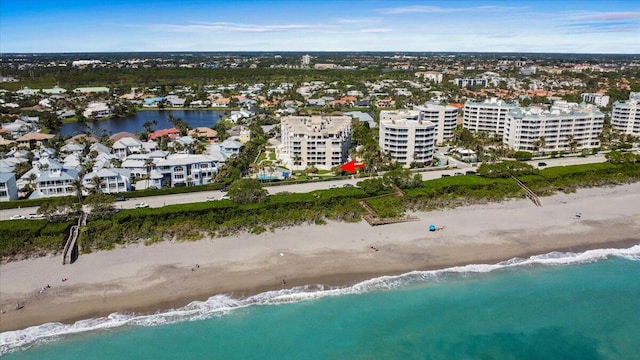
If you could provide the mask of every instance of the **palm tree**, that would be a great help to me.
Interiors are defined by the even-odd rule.
[[[566,136],[567,144],[569,148],[571,153],[575,153],[579,144],[579,143],[575,138],[573,135],[570,134]]]
[[[82,176],[80,176],[71,181],[71,188],[75,193],[77,197],[77,203],[78,211],[82,210],[81,209],[83,197],[82,190],[83,192],[84,187],[82,179]]]
[[[102,192],[101,187],[103,182],[101,178],[97,175],[89,179],[89,184],[92,187],[88,187],[88,192],[91,194],[96,194]]]
[[[149,158],[145,160],[145,164],[146,172],[145,177],[147,181],[146,187],[144,188],[148,188],[149,186],[149,180],[151,175],[150,173],[154,165],[153,159]]]

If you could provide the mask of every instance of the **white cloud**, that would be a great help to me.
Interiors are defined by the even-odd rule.
[[[285,25],[267,25],[245,24],[222,22],[211,23],[175,24],[161,24],[139,25],[132,24],[126,26],[133,27],[138,27],[145,28],[157,31],[202,33],[211,32],[242,32],[255,33],[278,32],[305,31],[314,31],[331,30],[335,28],[328,25],[283,24]]]
[[[365,33],[387,33],[392,31],[392,29],[386,28],[363,28],[365,29],[361,29],[360,32]]]
[[[525,6],[517,7],[492,5],[461,8],[449,8],[437,6],[421,5],[411,5],[409,6],[405,6],[377,9],[378,12],[389,15],[396,14],[425,13],[439,13],[462,12],[467,12],[471,11],[480,12],[497,12],[506,11],[523,10],[529,8]]]

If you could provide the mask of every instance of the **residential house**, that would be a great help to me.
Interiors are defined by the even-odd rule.
[[[104,118],[109,117],[113,115],[113,111],[107,103],[101,102],[93,102],[88,104],[87,108],[82,113],[84,117],[89,118]]]
[[[149,134],[149,139],[152,140],[156,140],[164,136],[166,136],[170,138],[170,139],[174,139],[179,136],[180,136],[180,130],[174,127],[167,129],[161,129],[154,131],[153,132]]]
[[[73,142],[69,142],[60,148],[60,151],[66,154],[76,154],[81,155],[85,149],[86,144],[77,143]]]
[[[105,93],[109,93],[110,89],[107,87],[79,87],[73,90],[73,92],[77,94],[88,94]]]
[[[163,174],[156,170],[151,170],[149,177],[135,182],[134,186],[136,190],[142,190],[150,188],[159,189],[162,187],[162,181],[164,177]]]
[[[32,123],[21,118],[17,119],[10,123],[2,123],[2,129],[10,133],[12,138],[17,138],[27,133],[32,132],[36,130],[36,126]]]
[[[144,100],[143,107],[158,107],[164,101],[164,97],[152,97],[150,98],[145,98]]]
[[[31,149],[34,149],[43,145],[47,143],[51,139],[56,135],[33,132],[24,135],[15,140],[19,146],[27,147]]]
[[[213,181],[218,171],[219,165],[218,161],[213,156],[207,155],[181,154],[171,154],[165,159],[158,161],[156,169],[163,175],[163,179],[170,187],[183,186],[200,185],[207,184]]]
[[[166,96],[165,100],[168,106],[176,108],[177,107],[184,107],[186,99],[185,98],[181,98],[175,95],[169,95],[167,96]]]
[[[95,184],[93,179],[96,178],[100,179],[98,192],[106,194],[112,194],[130,191],[131,189],[130,178],[131,174],[128,169],[114,168],[105,168],[88,173],[82,179],[84,188],[83,193],[86,195],[94,188]]]
[[[188,131],[188,135],[189,135],[196,138],[206,138],[207,140],[210,144],[214,144],[218,142],[218,135],[217,131],[207,127],[197,127]]]
[[[240,153],[243,147],[243,144],[238,136],[232,136],[223,141],[219,146],[220,151],[225,157],[229,157]]]
[[[0,172],[0,201],[4,201],[17,200],[18,198],[18,187],[17,189],[15,174],[11,172]]]
[[[139,140],[135,138],[131,137],[124,137],[114,143],[112,147],[113,153],[117,156],[122,160],[126,159],[128,155],[138,153],[143,153],[143,143]]]
[[[61,163],[53,159],[42,159],[35,164],[34,168],[20,178],[26,180],[25,175],[30,174],[33,170],[36,175],[34,183],[35,189],[29,197],[30,199],[47,197],[62,196],[71,196],[76,195],[76,189],[73,182],[78,178],[78,169],[64,167]]]

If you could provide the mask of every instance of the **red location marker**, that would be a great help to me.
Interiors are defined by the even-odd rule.
[[[365,167],[365,164],[363,163],[357,163],[353,160],[350,161],[340,166],[340,169],[351,173],[355,173],[356,169]]]

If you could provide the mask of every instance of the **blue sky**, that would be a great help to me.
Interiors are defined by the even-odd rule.
[[[146,1],[126,0],[0,0],[0,52],[100,52],[123,51],[444,51],[603,53],[640,53],[640,0],[581,1],[567,0],[518,1],[514,0],[474,1],[458,1],[296,0],[183,0],[179,1],[161,0]]]

